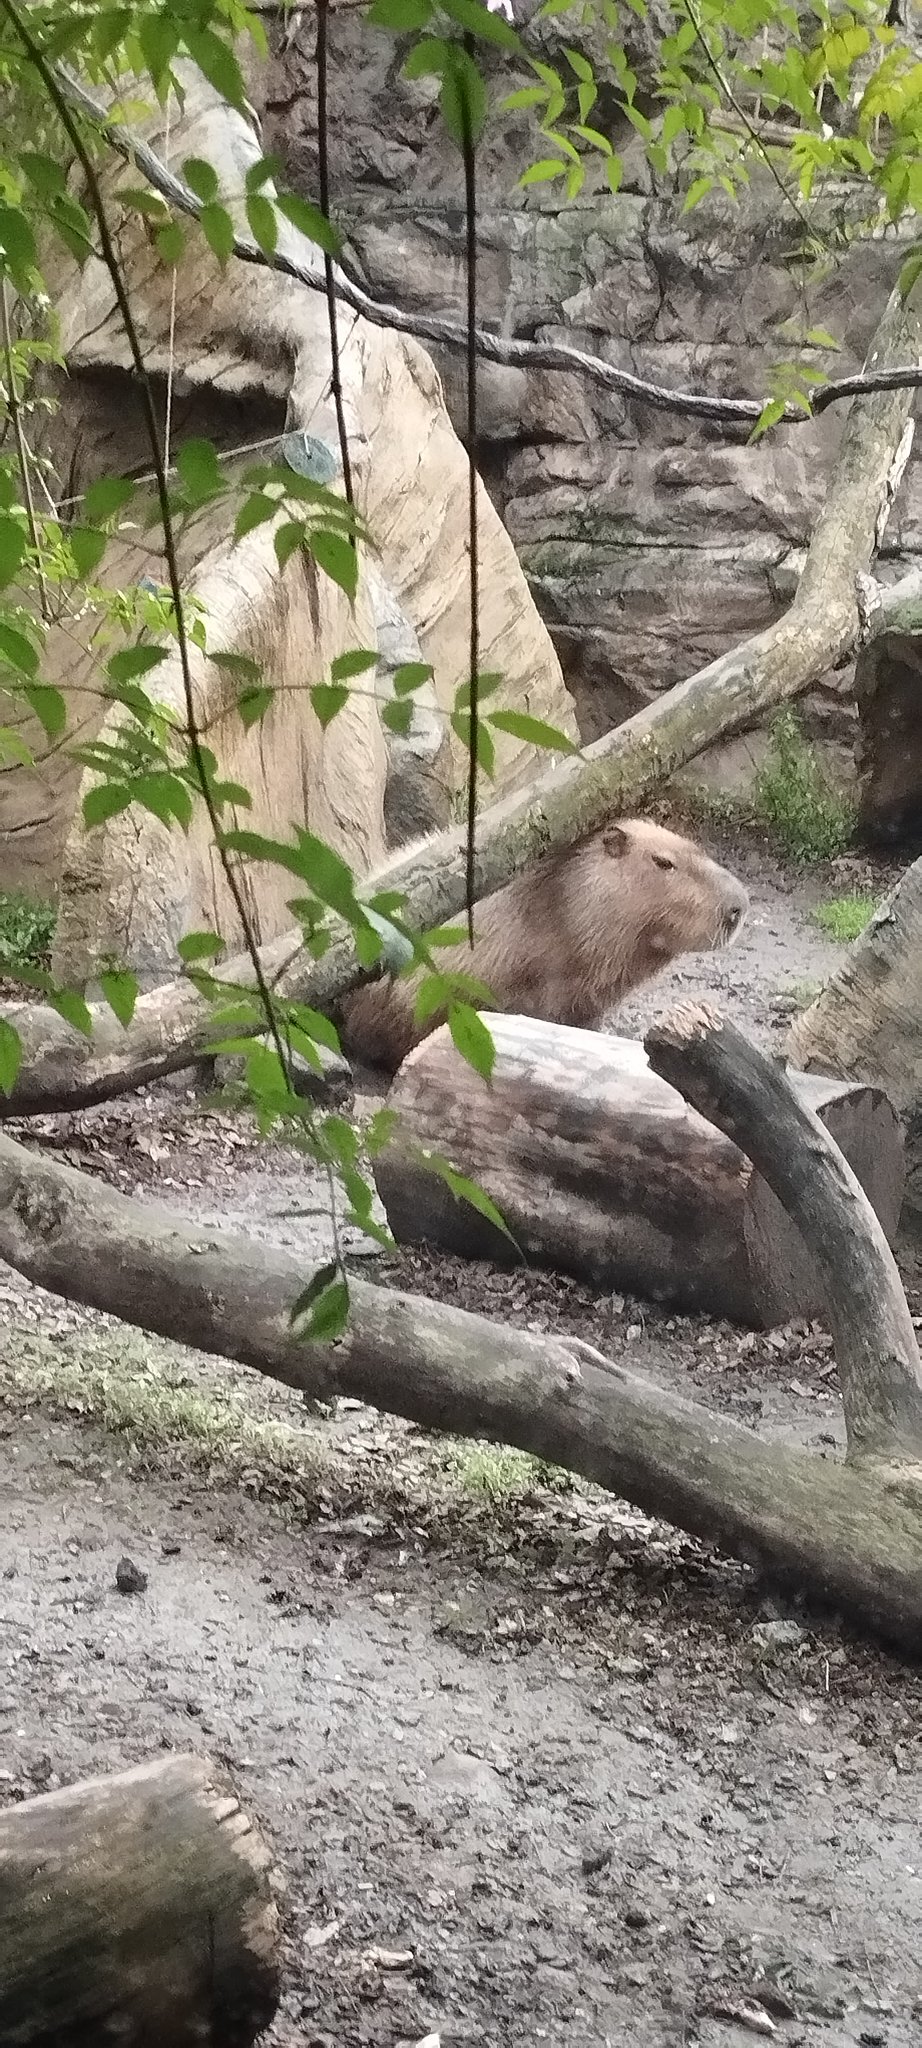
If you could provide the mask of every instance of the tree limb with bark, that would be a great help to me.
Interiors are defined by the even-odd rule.
[[[304,1278],[299,1259],[270,1245],[186,1222],[165,1209],[133,1200],[0,1134],[0,1256],[36,1284],[155,1333],[250,1366],[316,1397],[351,1396],[434,1430],[492,1438],[562,1466],[729,1552],[915,1650],[922,1646],[922,1366],[899,1277],[870,1205],[818,1117],[799,1103],[785,1075],[709,1009],[688,1005],[646,1035],[650,1065],[751,1156],[803,1232],[825,1280],[842,1381],[849,1446],[845,1464],[776,1443],[634,1375],[578,1340],[523,1332],[422,1297],[351,1279],[349,1326],[332,1345],[302,1340],[290,1317]]]

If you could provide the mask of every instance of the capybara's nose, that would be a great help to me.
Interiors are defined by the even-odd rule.
[[[727,940],[734,938],[738,933],[744,922],[749,906],[749,899],[745,892],[740,891],[737,897],[724,909],[722,921]]]

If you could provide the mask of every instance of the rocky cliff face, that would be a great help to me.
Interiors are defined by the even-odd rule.
[[[622,399],[581,378],[483,367],[481,371],[482,467],[558,649],[586,739],[593,737],[779,614],[792,590],[841,428],[841,413],[747,446],[745,436]],[[479,288],[482,320],[508,335],[566,341],[668,387],[763,397],[767,370],[792,352],[792,334],[824,326],[843,344],[836,371],[858,367],[896,273],[900,255],[890,236],[855,249],[827,281],[805,290],[786,258],[798,230],[771,185],[742,211],[723,204],[682,217],[674,194],[654,186],[637,137],[604,106],[592,116],[624,153],[625,177],[618,197],[588,182],[576,203],[557,203],[557,185],[516,189],[517,175],[536,152],[522,117],[497,120],[481,155]],[[430,81],[408,82],[400,76],[401,45],[345,10],[333,15],[332,188],[337,215],[348,227],[353,263],[369,290],[403,305],[461,317],[465,281],[460,163],[443,138]],[[267,143],[285,154],[290,175],[306,191],[317,191],[312,28],[303,28],[278,55],[269,96]],[[886,539],[887,574],[922,551],[922,468],[910,465]],[[828,678],[806,707],[813,733],[850,752],[853,705],[850,672]],[[459,356],[437,355],[451,416],[463,427],[463,372]],[[723,769],[743,768],[752,749],[739,743],[724,752]],[[577,41],[571,13],[542,34]],[[642,76],[643,46],[629,54]]]

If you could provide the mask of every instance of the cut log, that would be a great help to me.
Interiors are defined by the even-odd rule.
[[[523,1255],[608,1290],[619,1289],[764,1328],[822,1312],[823,1281],[795,1225],[747,1157],[652,1070],[639,1042],[507,1015],[488,1018],[497,1054],[489,1085],[460,1057],[444,1027],[412,1052],[399,1071],[388,1100],[399,1119],[392,1140],[373,1165],[377,1186],[394,1239],[507,1263]],[[820,1116],[855,1171],[889,1237],[896,1231],[903,1191],[902,1137],[897,1116],[881,1089],[798,1075],[791,1077],[799,1098]],[[426,1162],[426,1153],[440,1155],[493,1198],[516,1242],[515,1247],[469,1203],[456,1197]]]
[[[125,2048],[247,2048],[270,2023],[278,2002],[277,1913],[270,1891],[268,1850],[207,1759],[175,1755],[108,1778],[88,1780],[0,1812],[0,2039],[6,2048],[95,2048],[110,2040]]]

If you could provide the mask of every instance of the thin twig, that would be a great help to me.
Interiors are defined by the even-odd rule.
[[[466,383],[469,501],[470,615],[469,642],[469,726],[466,867],[466,907],[470,946],[474,945],[476,810],[479,728],[479,635],[478,490],[477,451],[478,434],[477,393],[477,234],[476,155],[468,90],[460,93],[465,194],[467,321]],[[475,61],[473,38],[468,32],[464,39],[464,49],[472,65]]]
[[[718,61],[711,51],[692,0],[683,0],[685,11],[706,61],[722,92],[728,105],[739,120],[766,166],[785,202],[789,206],[808,239],[815,236],[816,232],[811,226],[796,199],[791,195],[758,130],[737,98]]]
[[[328,311],[331,365],[331,386],[337,422],[345,499],[354,512],[354,492],[344,404],[337,322],[335,270],[330,254],[324,250],[324,280]],[[318,110],[317,117],[319,185],[320,209],[326,220],[330,222],[327,46],[328,0],[316,0],[316,55]],[[350,536],[353,549],[358,548],[354,530]]]
[[[476,343],[478,357],[508,367],[549,370],[588,377],[596,384],[653,408],[748,428],[756,423],[764,408],[761,399],[725,398],[663,387],[619,368],[598,357],[565,344],[540,343],[511,339],[477,328]],[[119,124],[109,122],[105,106],[62,65],[53,67],[62,94],[100,127],[100,139],[145,176],[152,187],[179,211],[199,221],[203,207],[188,187],[167,168],[147,143]],[[410,335],[436,345],[467,352],[467,327],[377,300],[337,269],[337,297],[372,324]],[[808,412],[789,403],[776,425],[801,426],[840,400],[872,391],[922,387],[921,363],[834,380],[813,394]],[[315,292],[326,292],[325,276],[278,249],[270,256],[254,242],[234,234],[231,251],[239,260],[277,271]]]
[[[2,310],[3,341],[6,369],[8,410],[13,429],[31,544],[35,555],[37,579],[42,617],[46,624],[50,624],[52,615],[43,565],[42,554],[32,491],[30,459],[22,424],[20,400],[17,387],[9,310],[7,279],[3,277],[0,299]]]

